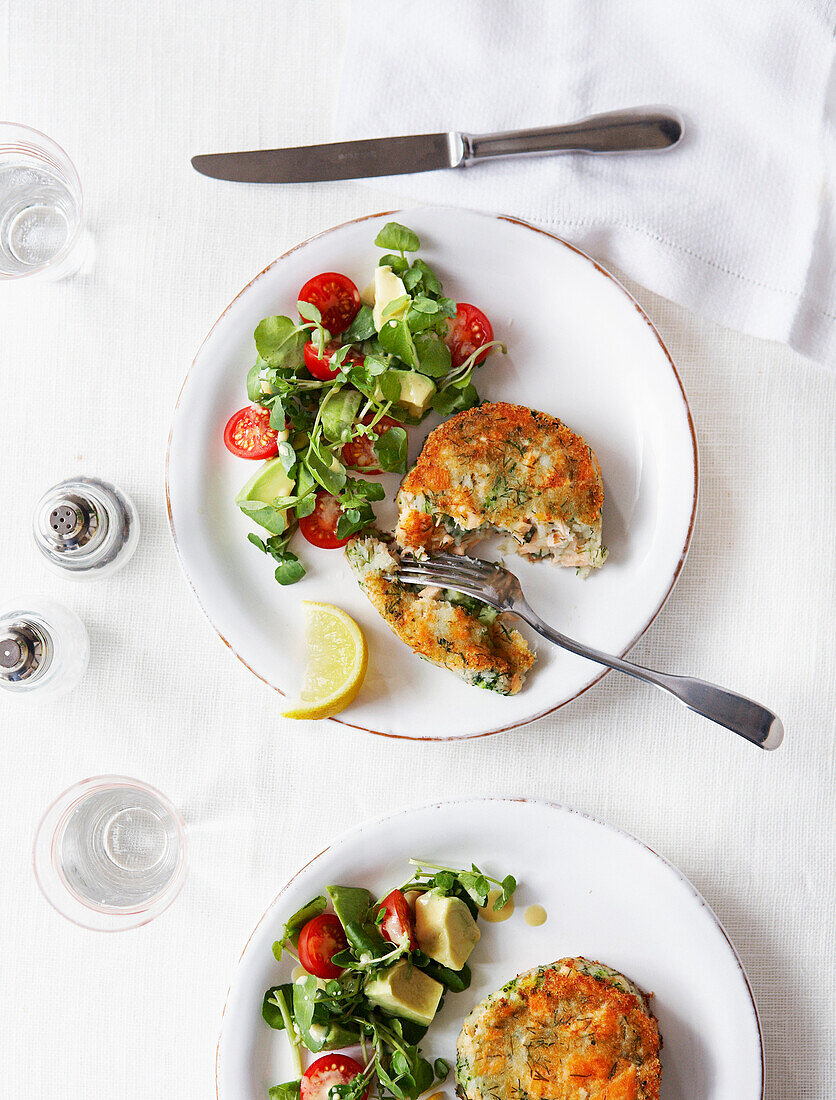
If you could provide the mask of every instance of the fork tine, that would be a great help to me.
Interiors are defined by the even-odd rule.
[[[398,579],[403,583],[413,585],[421,585],[449,589],[475,598],[486,603],[491,603],[491,599],[485,594],[481,588],[462,580],[432,580],[423,575],[419,577],[411,577],[399,572]]]
[[[483,575],[493,572],[497,567],[496,563],[477,558],[473,558],[465,555],[442,554],[434,555],[429,559],[430,563],[437,563]]]
[[[423,579],[431,583],[440,583],[446,580],[463,580],[470,584],[480,584],[485,580],[478,574],[448,567],[433,564],[416,566],[401,563],[399,571],[401,575],[407,574],[418,579]]]

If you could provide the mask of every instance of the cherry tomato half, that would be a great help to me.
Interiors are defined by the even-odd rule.
[[[408,942],[410,949],[415,950],[418,946],[415,929],[415,922],[413,913],[402,891],[396,888],[380,903],[384,911],[383,919],[380,925],[380,930],[385,939],[397,945],[402,945]]]
[[[339,372],[339,368],[332,368],[331,363],[333,356],[338,349],[338,344],[332,343],[325,346],[323,358],[319,356],[317,346],[310,340],[303,348],[304,365],[313,377],[322,381],[329,381],[336,377]],[[351,350],[346,357],[347,362],[357,365],[361,365],[366,357]]]
[[[342,511],[336,497],[324,490],[318,490],[316,494],[316,504],[313,512],[309,516],[299,518],[300,531],[308,542],[317,547],[327,549],[336,549],[346,545],[350,538],[340,539],[336,533],[337,525]]]
[[[451,352],[452,366],[457,368],[479,347],[493,340],[493,331],[490,322],[483,312],[473,305],[466,303],[458,303],[456,317],[448,321],[448,335],[445,341]],[[483,362],[488,353],[487,351],[476,359],[476,363]]]
[[[298,946],[300,963],[308,973],[324,979],[339,977],[344,970],[331,962],[333,955],[347,947],[347,940],[339,919],[334,914],[326,913],[313,918],[304,925],[299,935]]]
[[[340,1053],[329,1053],[315,1060],[305,1071],[301,1079],[301,1100],[329,1100],[330,1089],[334,1086],[347,1083],[363,1072],[363,1068],[355,1059]],[[367,1100],[369,1090],[367,1089],[360,1100]]]
[[[229,420],[224,430],[224,442],[229,451],[236,456],[251,459],[265,459],[276,455],[278,451],[278,440],[277,431],[269,426],[270,411],[258,406],[247,406],[237,411]]]
[[[323,326],[333,335],[339,335],[349,326],[360,309],[361,301],[359,292],[355,284],[345,275],[335,272],[326,272],[318,275],[307,281],[299,292],[298,300],[308,302],[313,305],[320,311]]]
[[[359,436],[344,445],[342,451],[342,458],[345,465],[366,474],[375,475],[384,472],[380,466],[378,458],[374,448],[374,442],[367,436]],[[374,431],[380,436],[393,427],[401,426],[397,420],[384,415],[375,425]],[[364,424],[369,425],[374,417],[370,414],[363,419]]]

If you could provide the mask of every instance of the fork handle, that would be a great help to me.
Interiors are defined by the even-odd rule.
[[[772,711],[752,700],[729,690],[696,678],[662,673],[602,652],[571,639],[555,630],[542,620],[528,605],[520,606],[521,601],[517,600],[513,609],[540,634],[568,651],[659,687],[675,697],[691,710],[725,727],[763,749],[774,750],[782,743],[784,731],[782,722]]]

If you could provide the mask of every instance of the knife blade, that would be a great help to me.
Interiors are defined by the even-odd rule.
[[[286,148],[199,155],[192,157],[191,162],[196,171],[213,178],[242,182],[269,183],[292,183],[343,180],[398,174],[407,174],[459,166],[463,156],[462,142],[456,134],[437,133],[431,134],[371,139]]]
[[[455,132],[378,138],[296,147],[197,155],[190,160],[196,171],[213,178],[239,182],[270,183],[292,183],[343,180],[414,173],[473,164],[481,160],[515,156],[573,152],[593,154],[663,151],[680,143],[685,126],[679,113],[669,108],[650,107],[608,112],[559,126],[477,135]]]

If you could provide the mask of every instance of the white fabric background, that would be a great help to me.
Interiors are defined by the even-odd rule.
[[[190,170],[192,152],[329,139],[347,9],[339,3],[119,0],[73,8],[56,0],[1,0],[0,27],[2,114],[46,130],[70,150],[84,182],[98,255],[92,272],[61,284],[0,287],[0,436],[5,472],[0,489],[0,604],[26,591],[62,599],[89,625],[94,656],[82,686],[58,706],[2,698],[2,823],[0,838],[0,1096],[102,1100],[202,1100],[213,1095],[215,1043],[227,987],[250,930],[287,875],[346,826],[404,805],[474,794],[541,796],[569,803],[628,828],[684,870],[721,917],[747,968],[763,1016],[771,1100],[829,1100],[833,1097],[834,1005],[833,520],[835,376],[781,347],[722,330],[630,284],[672,350],[691,401],[702,450],[702,502],[691,554],[678,588],[633,655],[644,662],[720,680],[771,704],[786,720],[788,739],[780,752],[765,755],[639,684],[610,675],[575,704],[532,726],[484,740],[433,746],[374,738],[331,725],[292,725],[279,719],[280,700],[233,660],[204,619],[181,576],[167,530],[161,489],[168,421],[183,376],[205,332],[243,284],[292,243],[341,220],[398,203],[354,184],[276,190],[212,183]],[[30,847],[39,817],[53,797],[79,778],[107,771],[137,776],[159,786],[180,806],[190,825],[192,873],[177,904],[151,926],[116,937],[82,931],[62,920],[42,901],[30,869]],[[30,510],[43,488],[79,470],[114,478],[136,498],[144,529],[131,567],[100,586],[74,584],[45,571],[29,541]]]
[[[505,205],[614,262],[644,286],[707,317],[753,335],[780,340],[818,361],[836,365],[836,4],[831,0],[647,0],[626,4],[621,0],[529,0],[524,5],[482,0],[422,0],[355,0],[346,56],[350,59],[344,68],[337,120],[339,137],[461,130],[478,133],[558,124],[612,109],[659,103],[677,107],[685,116],[685,137],[678,149],[661,156],[552,157],[477,164],[467,170],[389,182],[403,192],[434,201],[492,210]]]

